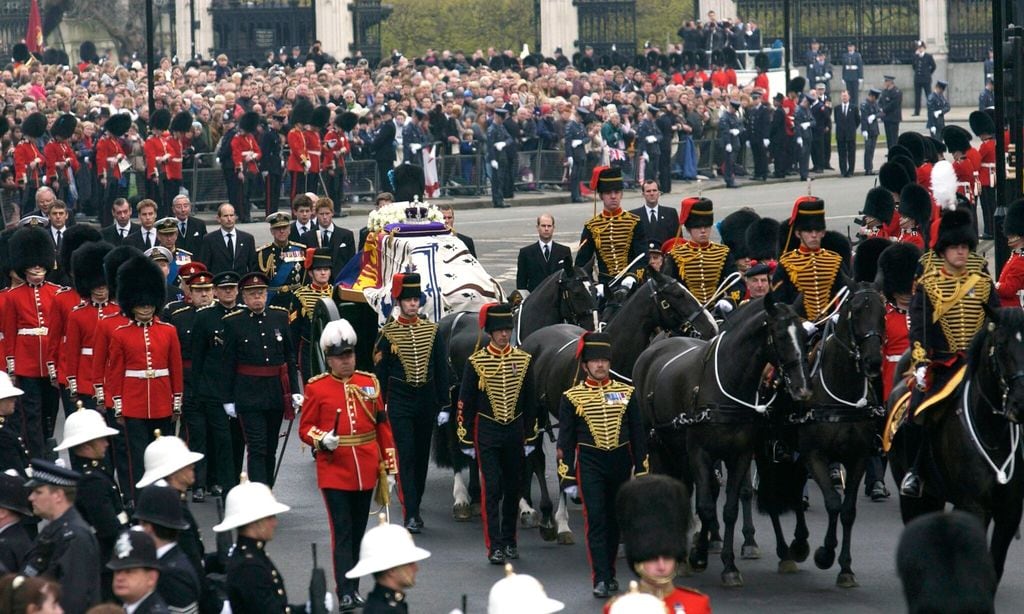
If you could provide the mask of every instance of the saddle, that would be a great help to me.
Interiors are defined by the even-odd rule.
[[[912,375],[904,379],[900,385],[904,387],[890,411],[883,432],[882,445],[883,451],[888,452],[891,446],[892,441],[901,426],[911,419],[920,420],[927,411],[947,399],[955,395],[959,395],[962,388],[967,367],[965,363],[947,372],[941,377],[935,378],[930,382],[929,389],[925,391],[917,390]]]

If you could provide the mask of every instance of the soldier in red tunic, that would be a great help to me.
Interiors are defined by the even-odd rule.
[[[151,136],[146,139],[143,146],[146,170],[146,197],[158,203],[158,217],[162,218],[170,215],[169,202],[166,213],[163,209],[163,192],[166,186],[165,181],[167,173],[166,168],[172,156],[165,135],[171,120],[170,112],[166,109],[157,109],[153,114],[150,120]]]
[[[325,355],[330,371],[310,379],[305,389],[305,397],[300,415],[300,438],[315,450],[318,484],[323,494],[332,533],[334,570],[340,609],[345,612],[365,603],[358,592],[358,578],[346,579],[345,573],[356,564],[375,488],[379,494],[379,503],[386,504],[397,467],[395,447],[378,380],[373,374],[355,370],[356,333],[346,319],[328,323],[320,338],[320,345]]]
[[[350,151],[350,144],[347,133],[354,129],[358,118],[353,112],[345,112],[336,114],[332,125],[323,138],[323,167],[328,173],[328,183],[329,196],[335,204],[335,216],[344,216],[342,209],[342,204],[344,200],[344,185],[346,177],[345,166],[345,159]]]
[[[148,257],[136,255],[123,264],[117,271],[117,295],[121,313],[130,320],[113,330],[109,338],[105,385],[107,394],[112,399],[115,416],[124,426],[128,448],[128,462],[134,484],[143,474],[145,449],[154,438],[155,429],[170,434],[182,410],[183,378],[180,344],[174,327],[155,318],[157,310],[164,301],[165,293],[163,272]]]
[[[183,156],[187,143],[187,135],[191,132],[192,122],[192,116],[187,110],[175,114],[169,125],[169,130],[162,135],[167,151],[171,154],[165,167],[164,185],[162,194],[163,200],[160,204],[161,217],[171,215],[173,210],[173,199],[179,195],[183,181]]]
[[[986,111],[973,111],[969,117],[970,128],[981,140],[981,144],[978,149],[978,165],[980,193],[981,218],[984,224],[984,233],[980,238],[989,239],[994,234],[995,188],[995,179],[996,143],[995,139],[996,129],[992,118]]]
[[[322,145],[321,134],[330,119],[330,109],[325,106],[319,106],[314,109],[310,116],[309,124],[303,132],[307,153],[311,163],[307,180],[307,191],[319,194],[321,190],[322,180],[320,173],[324,168],[322,161],[323,149]]]
[[[905,186],[900,194],[899,210],[900,218],[900,233],[896,238],[897,242],[911,243],[920,250],[924,250],[930,243],[931,216],[933,209],[931,198],[926,189],[918,184],[910,183]]]
[[[890,238],[888,227],[895,211],[895,203],[891,192],[881,187],[875,187],[868,191],[863,208],[859,214],[863,216],[862,226],[857,235],[867,238],[873,237],[886,239]]]
[[[251,202],[261,194],[252,192],[248,188],[256,184],[259,173],[258,163],[262,154],[256,137],[256,133],[259,123],[259,115],[251,111],[243,114],[238,123],[238,132],[233,138],[231,142],[232,159],[237,185],[238,202],[234,203],[240,222],[247,223],[251,221]]]
[[[307,147],[304,130],[308,125],[314,108],[308,99],[301,97],[295,100],[290,120],[290,127],[287,137],[287,144],[289,151],[289,156],[287,162],[287,171],[289,172],[291,184],[289,201],[293,202],[297,194],[302,194],[308,191],[314,184],[308,184],[312,163]]]
[[[14,149],[14,178],[21,191],[21,204],[23,212],[32,210],[35,206],[35,193],[42,184],[45,160],[43,154],[37,146],[38,139],[42,137],[47,128],[47,120],[43,114],[37,112],[29,115],[22,123],[23,138]]]
[[[24,392],[19,411],[23,429],[31,455],[39,458],[44,452],[44,440],[52,436],[58,407],[59,398],[56,387],[56,368],[47,365],[49,334],[55,297],[60,287],[44,280],[46,273],[54,267],[55,251],[53,241],[44,229],[24,226],[13,234],[9,244],[11,268],[25,283],[6,291],[2,316],[6,370]]]
[[[64,114],[56,119],[50,131],[53,138],[44,148],[44,155],[46,162],[46,182],[53,190],[59,200],[69,202],[69,183],[74,181],[74,175],[79,169],[79,162],[69,142],[78,124],[76,117],[70,114]]]
[[[1008,259],[1003,265],[996,288],[1002,307],[1024,307],[1024,200],[1018,199],[1009,206],[1004,221],[1004,231],[1009,246],[1012,251]]]
[[[96,146],[96,162],[95,166],[101,190],[101,200],[98,207],[100,218],[100,224],[103,228],[113,223],[111,205],[118,198],[126,196],[126,190],[121,185],[121,164],[126,158],[121,139],[130,128],[132,124],[131,116],[121,113],[110,117],[104,125],[104,133],[98,140]]]

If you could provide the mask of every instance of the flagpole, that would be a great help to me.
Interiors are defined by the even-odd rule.
[[[151,119],[155,111],[154,84],[154,70],[155,56],[153,35],[154,31],[153,4],[153,0],[145,0],[145,7],[146,35],[146,58],[147,88],[149,116]]]

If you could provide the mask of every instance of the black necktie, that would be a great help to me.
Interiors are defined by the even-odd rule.
[[[545,261],[549,260],[550,253],[550,249],[549,245],[545,244],[543,247],[543,253]]]
[[[56,239],[56,248],[58,251],[61,249],[62,243],[62,235],[63,231],[61,230],[57,230]]]
[[[186,223],[184,222],[180,222],[179,226],[181,235],[184,237],[186,232]]]
[[[307,227],[305,226],[301,226],[300,229],[300,235],[303,234],[305,234],[307,231]]]
[[[145,236],[145,244],[147,249],[149,249],[153,246],[151,241],[150,232],[152,231],[146,231]]]
[[[650,212],[650,222],[652,225],[656,224],[657,220],[656,210],[654,209],[650,209],[649,214]]]
[[[326,230],[322,230],[322,245],[329,245],[330,241],[330,235],[329,231],[325,229]]]
[[[235,254],[233,239],[233,233],[227,233],[227,247],[228,251],[232,258],[234,258],[234,252]]]

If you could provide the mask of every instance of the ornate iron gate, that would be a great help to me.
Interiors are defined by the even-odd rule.
[[[613,44],[616,52],[627,58],[636,57],[636,0],[574,0],[573,4],[577,7],[579,30],[577,45],[581,50],[587,45],[593,47],[596,56],[611,55]]]
[[[238,0],[214,0],[210,10],[213,20],[215,54],[226,53],[232,62],[236,60],[263,62],[268,52],[276,52],[281,47],[300,46],[304,55],[313,40],[313,10],[308,0],[247,0],[243,3]]]
[[[23,40],[26,33],[30,4],[29,0],[5,0],[0,3],[0,55],[6,64],[10,60],[12,46]]]
[[[371,67],[377,65],[382,57],[381,40],[381,23],[389,17],[393,10],[392,5],[382,4],[380,0],[356,0],[349,5],[349,10],[353,11],[353,42],[351,46],[351,52],[353,56],[357,55],[367,59]]]
[[[992,47],[992,0],[948,0],[947,8],[949,58],[950,62],[973,62],[984,61],[987,57],[987,51]]]

